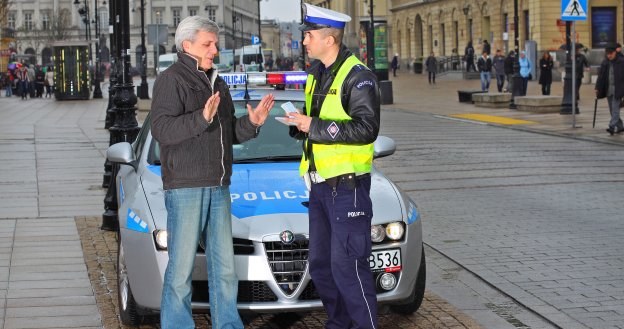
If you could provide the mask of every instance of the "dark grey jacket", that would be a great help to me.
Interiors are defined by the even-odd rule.
[[[198,68],[197,61],[187,54],[178,53],[179,60],[157,77],[154,85],[151,111],[152,121],[152,135],[160,143],[163,185],[164,189],[219,186],[229,186],[232,170],[233,154],[232,147],[233,143],[240,143],[257,136],[258,130],[251,122],[247,115],[237,119],[234,115],[235,110],[227,84],[217,74],[216,69],[205,72]],[[203,109],[208,98],[212,95],[214,91],[220,91],[220,102],[217,112],[210,125],[203,116]]]
[[[609,69],[610,65],[613,65],[614,73],[615,95],[614,93],[615,98],[620,99],[624,98],[624,56],[618,55],[612,62],[605,58],[601,64],[598,77],[596,82],[595,89],[597,93],[596,97],[600,99],[607,97],[607,94],[609,86]]]

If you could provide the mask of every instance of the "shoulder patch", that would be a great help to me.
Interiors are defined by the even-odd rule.
[[[357,82],[355,85],[357,89],[361,89],[365,87],[371,87],[371,88],[375,87],[375,82],[372,80],[364,80]]]

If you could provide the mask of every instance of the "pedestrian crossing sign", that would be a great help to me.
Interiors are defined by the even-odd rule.
[[[561,0],[561,6],[562,10],[561,19],[567,21],[587,20],[587,0]]]

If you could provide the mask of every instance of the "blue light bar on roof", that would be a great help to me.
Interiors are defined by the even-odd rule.
[[[230,86],[250,84],[255,85],[266,85],[287,84],[304,85],[307,79],[307,73],[303,71],[290,71],[286,72],[271,72],[263,73],[259,72],[247,73],[230,73],[218,74]]]

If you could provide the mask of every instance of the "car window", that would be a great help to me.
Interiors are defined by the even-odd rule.
[[[133,144],[133,150],[135,154],[135,159],[139,159],[142,153],[144,144],[145,144],[146,139],[151,126],[151,121],[149,118],[149,113],[141,128],[138,134],[136,139]]]
[[[235,162],[255,160],[263,162],[263,158],[289,158],[293,160],[299,159],[302,153],[301,141],[292,138],[289,134],[289,127],[276,120],[275,117],[285,115],[284,110],[280,107],[285,100],[276,101],[275,105],[257,137],[241,144],[233,145],[233,154]],[[152,139],[148,156],[148,163],[155,165],[160,165],[160,149],[157,141]],[[235,115],[238,117],[245,115],[247,111],[244,101],[234,101],[235,107]],[[303,102],[292,101],[299,110],[303,107]],[[254,108],[259,101],[253,99],[250,103]]]

